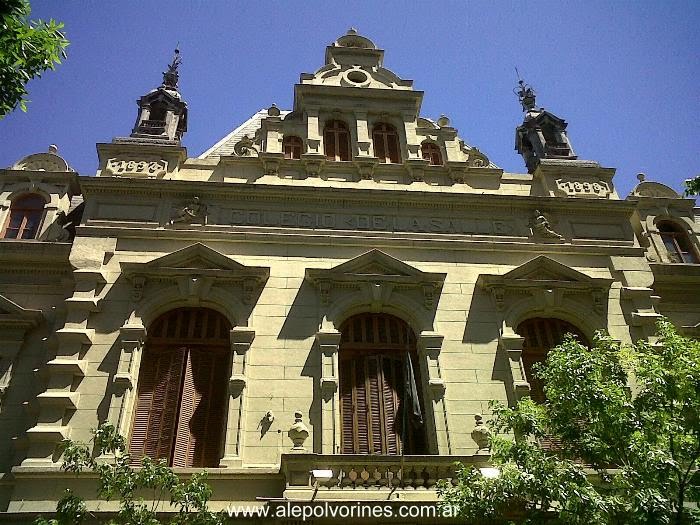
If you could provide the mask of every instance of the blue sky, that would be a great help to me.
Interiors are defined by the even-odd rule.
[[[293,86],[302,72],[313,72],[323,64],[324,48],[353,25],[385,51],[385,65],[425,93],[422,115],[434,118],[445,113],[467,143],[477,146],[506,171],[525,172],[523,161],[514,150],[514,130],[523,117],[513,90],[516,84],[515,66],[538,93],[538,103],[569,122],[569,136],[578,155],[618,169],[614,183],[623,198],[635,184],[638,171],[680,190],[684,179],[700,174],[700,97],[700,1],[478,1],[417,2],[289,1],[267,2],[172,0],[167,2],[124,0],[118,2],[33,0],[33,17],[62,20],[71,43],[65,64],[29,85],[29,113],[17,111],[0,122],[0,166],[8,166],[27,154],[45,150],[51,142],[80,174],[93,175],[97,166],[95,143],[130,134],[136,115],[136,99],[159,84],[178,41],[183,55],[180,88],[189,106],[189,131],[183,140],[190,156],[197,156],[255,112],[274,103],[285,109],[292,105]]]

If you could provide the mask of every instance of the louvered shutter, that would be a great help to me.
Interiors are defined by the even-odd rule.
[[[385,442],[384,453],[389,454],[399,454],[401,450],[400,438],[401,430],[398,425],[399,421],[399,414],[400,400],[403,389],[403,381],[402,360],[392,357],[384,356],[382,359],[382,378],[381,387]]]
[[[387,153],[384,134],[379,131],[380,130],[375,129],[373,133],[374,155],[381,160],[379,162],[386,162]]]
[[[129,450],[133,464],[141,464],[143,456],[170,461],[178,413],[182,375],[187,352],[185,347],[173,348],[160,347],[146,349],[142,361],[139,377],[136,407]]]
[[[227,355],[221,348],[190,348],[186,363],[172,464],[175,467],[218,467],[220,443],[223,432]]]

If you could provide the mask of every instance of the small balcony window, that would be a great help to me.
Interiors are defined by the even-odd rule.
[[[285,159],[300,159],[303,152],[303,143],[302,139],[296,136],[285,136],[283,140],[283,150]]]
[[[350,137],[348,127],[344,122],[337,120],[331,120],[326,125],[324,129],[324,150],[327,161],[350,161]]]
[[[669,262],[676,263],[687,263],[696,264],[700,263],[697,252],[693,246],[687,232],[675,223],[668,221],[663,221],[658,224],[658,229],[668,256]]]
[[[421,146],[421,152],[423,160],[428,160],[430,165],[441,166],[443,163],[440,149],[438,145],[434,143],[430,142],[424,142]]]
[[[401,160],[398,133],[394,127],[388,124],[380,123],[374,127],[372,136],[373,140],[375,156],[383,163],[400,163]]]
[[[6,239],[36,239],[43,215],[44,207],[46,203],[45,199],[37,194],[29,194],[13,200],[10,209],[10,216],[2,237]]]

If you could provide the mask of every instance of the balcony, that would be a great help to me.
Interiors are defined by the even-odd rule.
[[[141,133],[153,135],[158,135],[165,133],[166,120],[144,120],[139,123],[137,131]]]
[[[488,465],[489,455],[459,456],[433,456],[429,455],[411,456],[360,455],[282,454],[280,472],[285,478],[286,485],[284,497],[292,500],[309,498],[311,493],[317,499],[344,499],[358,497],[357,491],[363,491],[362,499],[386,500],[391,492],[402,492],[407,499],[436,500],[435,489],[438,479],[455,479],[455,461],[480,467]],[[313,470],[332,471],[332,477],[316,480],[312,475]]]

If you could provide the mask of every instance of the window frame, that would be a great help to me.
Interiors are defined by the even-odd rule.
[[[324,153],[326,160],[330,161],[343,162],[350,161],[352,156],[350,132],[348,125],[345,121],[337,119],[331,119],[326,122],[323,130],[324,148]]]
[[[439,145],[434,142],[430,141],[425,141],[421,143],[421,157],[425,160],[429,160],[429,165],[434,166],[443,166],[444,164],[442,150]],[[426,148],[432,149],[432,153],[428,153],[428,156],[426,157]],[[438,163],[433,161],[435,156],[437,156]]]
[[[656,225],[662,244],[671,263],[700,264],[700,258],[690,236],[686,230],[674,221],[670,220],[661,220]],[[683,244],[687,246],[687,250],[683,250]]]
[[[21,240],[28,240],[37,239],[41,231],[46,207],[48,200],[40,194],[35,192],[21,194],[13,199],[10,206],[7,220],[2,232],[2,239]],[[30,200],[43,201],[42,207],[21,207],[22,203]],[[30,217],[33,217],[34,222],[31,230],[26,227]],[[13,222],[16,217],[21,217],[18,226],[12,227]],[[16,235],[10,237],[7,232],[11,230],[16,230]],[[31,231],[31,236],[24,236],[27,231]]]
[[[374,148],[374,156],[378,158],[380,163],[393,164],[401,164],[402,160],[401,143],[398,132],[396,127],[386,122],[376,122],[372,129],[372,140]]]
[[[285,135],[282,142],[282,147],[285,160],[286,159],[295,160],[299,160],[304,152],[304,145],[303,141],[300,136],[292,135]],[[298,151],[298,155],[294,154]]]
[[[155,449],[155,459],[164,459],[171,467],[198,468],[218,468],[223,450],[226,430],[226,407],[231,356],[230,335],[231,325],[223,314],[209,308],[184,307],[170,310],[158,317],[151,325],[141,361],[130,430],[129,447],[132,464],[138,466],[151,449]],[[206,403],[207,410],[199,410],[201,403]],[[160,381],[164,375],[169,379]],[[210,410],[213,405],[217,411]]]

